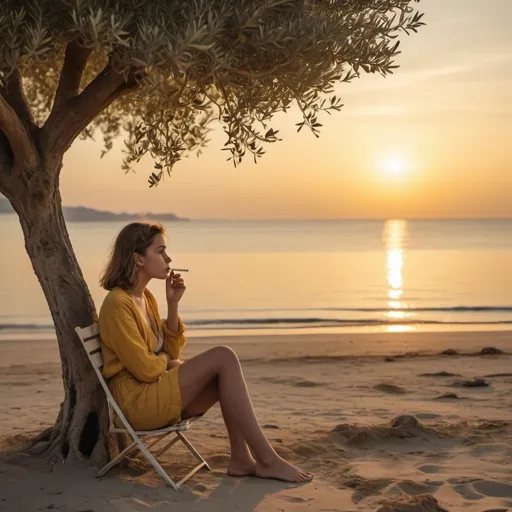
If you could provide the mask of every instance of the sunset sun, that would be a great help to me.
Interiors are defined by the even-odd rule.
[[[402,175],[405,170],[405,165],[403,159],[399,157],[389,157],[383,165],[383,169],[387,174],[392,175]]]

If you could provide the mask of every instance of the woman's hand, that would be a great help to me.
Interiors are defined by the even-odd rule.
[[[182,364],[183,362],[182,360],[178,359],[172,359],[170,355],[163,351],[161,352],[165,357],[167,361],[167,370],[169,370]]]
[[[166,352],[162,351],[160,354],[164,355],[164,357],[166,358],[167,364],[167,368],[165,369],[169,370],[170,368],[171,363],[172,359],[171,358]]]
[[[178,303],[182,297],[186,289],[183,279],[180,274],[176,274],[172,270],[166,279],[166,297],[168,302],[174,303]]]

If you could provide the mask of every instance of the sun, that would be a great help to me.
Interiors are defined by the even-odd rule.
[[[390,157],[383,166],[383,168],[387,174],[394,175],[401,175],[405,169],[405,165],[403,159],[399,157]]]

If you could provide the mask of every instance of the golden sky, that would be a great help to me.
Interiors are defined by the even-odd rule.
[[[225,139],[221,130],[214,134],[210,146],[200,158],[192,156],[176,165],[172,175],[157,188],[147,188],[147,177],[154,167],[149,159],[141,162],[135,174],[124,175],[121,169],[121,142],[104,158],[100,159],[101,141],[76,141],[66,156],[61,181],[64,205],[81,205],[114,211],[153,212],[173,212],[191,218],[349,218],[512,217],[512,59],[512,0],[423,0],[419,5],[428,24],[418,34],[402,38],[402,52],[397,61],[401,68],[384,80],[381,76],[366,76],[337,88],[345,105],[340,112],[318,119],[323,125],[320,140],[306,130],[296,134],[295,125],[301,118],[295,110],[275,118],[272,128],[280,130],[283,141],[267,147],[267,153],[256,165],[249,158],[238,168],[226,161],[226,152],[220,151]]]

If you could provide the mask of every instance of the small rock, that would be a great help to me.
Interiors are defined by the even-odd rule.
[[[385,362],[393,362],[397,360],[393,357],[388,357],[390,356],[384,358]]]
[[[439,354],[442,355],[448,355],[450,356],[459,355],[459,353],[457,350],[453,349],[446,349]]]
[[[493,347],[485,347],[477,354],[480,355],[497,355],[504,354],[504,351],[500,349]]]
[[[456,374],[444,371],[439,371],[441,372],[430,373],[426,373],[420,374],[420,376],[429,377],[450,377],[459,376],[459,374]]]
[[[278,429],[279,431],[280,427],[279,426],[272,424],[267,424],[262,426],[264,427],[262,428],[271,429]]]
[[[387,383],[382,383],[372,386],[375,390],[387,393],[394,394],[406,394],[406,390],[403,388],[399,386],[393,384]]]
[[[486,381],[480,378],[476,378],[470,381],[466,381],[462,382],[462,386],[465,387],[488,387],[490,384]]]
[[[411,426],[420,426],[420,424],[416,417],[412,415],[401,415],[396,417],[395,417],[392,422],[392,427]]]
[[[447,399],[460,399],[460,398],[457,394],[453,393],[445,393],[435,398],[436,400]]]

